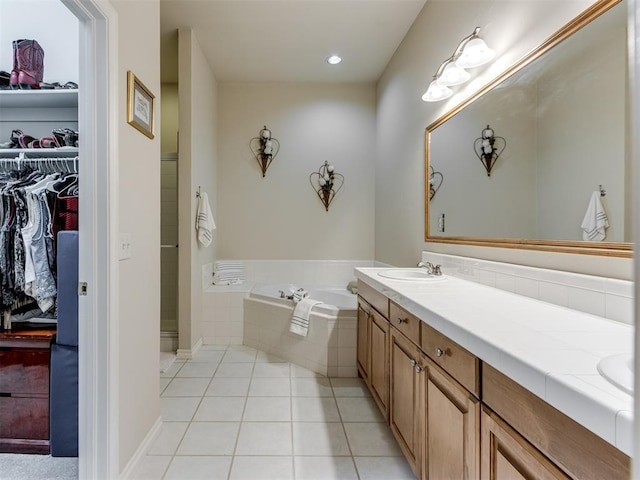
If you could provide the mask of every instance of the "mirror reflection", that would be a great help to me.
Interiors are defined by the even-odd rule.
[[[630,162],[626,154],[627,55],[626,48],[626,4],[618,4],[457,111],[446,115],[427,129],[427,171],[440,172],[444,180],[430,200],[432,191],[427,184],[428,241],[455,239],[464,244],[465,239],[507,241],[540,243],[548,242],[629,242],[631,234],[629,212],[625,207],[625,176],[629,177]]]

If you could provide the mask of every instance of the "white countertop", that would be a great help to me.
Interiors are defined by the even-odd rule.
[[[633,397],[612,385],[597,372],[597,364],[603,358],[612,354],[633,352],[633,330],[631,326],[476,283],[449,276],[445,280],[429,282],[398,280],[382,277],[377,273],[390,269],[374,268],[356,268],[356,276],[392,300],[538,396],[628,455],[632,455],[633,429]]]

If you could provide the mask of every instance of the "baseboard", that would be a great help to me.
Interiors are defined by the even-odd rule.
[[[161,331],[160,338],[160,352],[166,352],[175,353],[178,348],[178,332]]]
[[[145,456],[160,433],[163,423],[160,415],[141,443],[125,467],[121,472],[118,479],[125,480],[131,478],[131,476],[135,471],[138,465]]]
[[[176,358],[182,360],[191,360],[195,354],[199,351],[203,344],[202,338],[200,338],[196,344],[192,348],[188,349],[178,349],[176,353]]]

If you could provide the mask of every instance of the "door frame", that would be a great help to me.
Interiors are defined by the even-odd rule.
[[[117,218],[118,164],[117,154],[118,84],[118,43],[117,14],[108,0],[60,0],[79,19],[79,82],[78,123],[81,134],[79,150],[81,173],[79,177],[79,279],[88,285],[86,296],[79,296],[79,380],[79,478],[117,478],[119,473],[118,364],[118,323],[115,315],[118,310],[118,289]]]

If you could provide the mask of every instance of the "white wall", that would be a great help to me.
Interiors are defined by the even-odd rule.
[[[425,249],[441,252],[589,273],[621,278],[631,278],[631,259],[621,259],[505,249],[459,246],[424,242],[424,128],[491,80],[593,3],[589,1],[551,2],[528,1],[508,2],[480,1],[428,1],[389,64],[377,86],[377,145],[375,223],[376,260],[397,265],[413,265],[419,260],[421,251]],[[420,99],[438,66],[451,52],[462,38],[470,34],[477,25],[482,27],[481,35],[499,55],[490,66],[478,68],[475,79],[444,103],[425,103]],[[473,201],[460,192],[462,201]]]
[[[117,353],[119,357],[119,406],[118,410],[119,432],[119,459],[122,471],[160,415],[159,397],[160,277],[160,148],[159,130],[154,139],[150,139],[126,123],[127,70],[131,70],[156,96],[155,126],[159,126],[160,102],[159,0],[143,1],[111,0],[118,15],[119,71],[119,125],[117,151],[119,158],[119,210],[120,231],[130,233],[133,245],[131,258],[120,262],[119,281],[119,341]]]
[[[204,56],[192,29],[179,29],[179,120],[180,128],[178,174],[179,219],[178,223],[179,239],[179,348],[187,353],[201,340],[202,292],[201,274],[202,266],[214,260],[217,247],[217,232],[210,247],[202,247],[197,241],[196,231],[194,227],[197,208],[196,192],[200,189],[208,194],[211,208],[215,219],[218,210],[217,167],[218,122],[217,118],[218,102],[217,83],[214,75]]]
[[[375,92],[373,85],[347,84],[341,85],[319,84],[220,84],[219,123],[219,204],[217,221],[220,258],[259,259],[373,259],[374,245]],[[312,188],[309,179],[311,173],[318,170],[325,160],[334,165],[336,171],[344,176],[344,183],[327,212]],[[280,142],[281,148],[263,179],[259,165],[249,148],[249,142],[266,125]]]
[[[44,50],[44,81],[64,84],[69,81],[78,82],[79,74],[79,56],[78,19],[58,0],[0,0],[0,69],[10,73],[13,68],[13,52],[12,41],[20,39],[30,39],[37,40]]]
[[[162,153],[173,153],[178,151],[178,130],[179,114],[178,91],[178,83],[162,83],[161,88],[162,95],[161,102],[162,107],[161,132],[161,149]]]

